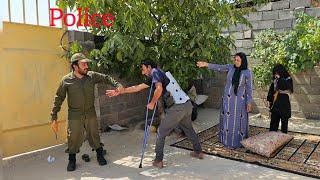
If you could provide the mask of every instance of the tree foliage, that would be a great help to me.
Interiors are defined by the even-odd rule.
[[[101,49],[92,51],[91,55],[98,61],[97,65],[101,70],[111,72],[118,72],[127,77],[136,77],[140,70],[139,65],[143,59],[153,59],[162,69],[170,71],[181,85],[185,88],[190,80],[195,79],[205,71],[196,67],[194,63],[198,60],[206,60],[217,63],[226,63],[230,57],[230,49],[233,45],[233,40],[229,37],[224,37],[220,35],[223,28],[227,28],[230,25],[240,23],[248,25],[248,21],[243,16],[251,10],[250,8],[237,8],[227,0],[161,0],[57,0],[58,7],[74,9],[78,7],[89,7],[89,14],[98,13],[111,13],[117,17],[113,25],[110,29],[103,26],[89,28],[92,33],[105,36],[106,41]],[[265,0],[257,0],[253,3],[257,3],[265,2]],[[246,0],[241,0],[233,3],[240,4]]]

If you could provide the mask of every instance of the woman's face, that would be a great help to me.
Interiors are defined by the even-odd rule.
[[[238,69],[241,65],[241,61],[242,62],[241,58],[239,56],[235,56],[234,60],[234,64]]]

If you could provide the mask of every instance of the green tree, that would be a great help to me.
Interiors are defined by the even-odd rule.
[[[74,9],[78,7],[89,7],[89,14],[98,13],[112,13],[116,18],[113,26],[109,29],[103,26],[99,27],[92,27],[89,29],[92,33],[105,36],[106,40],[101,50],[92,50],[91,55],[98,60],[97,64],[100,70],[120,72],[122,76],[131,77],[135,77],[139,71],[139,65],[141,60],[149,58],[157,62],[160,67],[165,70],[169,70],[175,77],[182,87],[186,87],[189,81],[195,79],[206,70],[200,70],[195,66],[195,62],[200,59],[203,59],[218,63],[226,63],[230,57],[230,49],[233,45],[233,40],[229,37],[225,37],[221,36],[222,29],[226,28],[230,25],[240,23],[250,25],[243,16],[251,10],[250,8],[237,8],[227,0],[150,0],[57,0],[58,7]],[[265,0],[255,0],[254,3],[258,3],[265,2]],[[241,5],[245,0],[233,2]]]

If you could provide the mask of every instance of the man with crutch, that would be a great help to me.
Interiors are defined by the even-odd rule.
[[[163,98],[165,109],[165,116],[161,121],[157,133],[157,137],[155,150],[156,154],[155,160],[153,162],[153,166],[160,168],[163,168],[163,152],[165,141],[166,136],[168,136],[173,129],[178,125],[181,127],[186,135],[191,141],[193,145],[194,151],[189,154],[192,156],[203,160],[204,156],[200,143],[196,134],[192,126],[191,118],[192,110],[192,105],[190,101],[188,96],[182,91],[180,87],[171,75],[171,79],[169,79],[167,75],[162,70],[158,68],[154,62],[148,60],[141,63],[141,68],[142,74],[148,77],[148,78],[145,82],[138,85],[125,88],[120,91],[110,90],[106,90],[106,95],[111,97],[116,96],[120,94],[130,93],[134,93],[150,87],[154,87],[155,89],[152,99],[148,101],[147,108],[148,109],[153,111],[152,121],[154,117],[155,108],[159,98]],[[152,125],[152,122],[148,123],[147,120],[148,117],[146,115],[146,121],[145,136],[144,140],[141,160],[140,167],[142,166],[142,162],[144,150],[146,146],[147,141],[149,133],[149,128],[148,124]],[[173,94],[178,94],[174,98]],[[150,98],[151,88],[150,90],[149,96]]]

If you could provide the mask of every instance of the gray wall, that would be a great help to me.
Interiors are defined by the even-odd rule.
[[[110,98],[105,95],[105,89],[114,89],[112,86],[104,84],[98,84],[96,91],[96,110],[98,117],[100,121],[100,127],[103,131],[108,125],[117,124],[123,126],[127,126],[136,122],[144,120],[144,114],[146,110],[147,100],[147,90],[138,93],[132,94],[126,94],[119,96]],[[137,83],[130,83],[124,79],[117,79],[125,86],[129,86]]]
[[[318,66],[313,69],[293,76],[294,82],[294,93],[290,97],[292,109],[292,116],[297,118],[301,118],[314,119],[320,120],[320,67]],[[261,112],[265,114],[267,113],[267,109],[266,109],[264,104],[265,98],[267,91],[256,90],[254,96],[254,101],[256,105],[256,112]],[[265,96],[262,99],[261,94]]]
[[[234,53],[240,51],[245,52],[248,56],[254,51],[253,46],[253,41],[256,36],[263,30],[269,29],[273,29],[279,32],[286,31],[290,29],[295,25],[296,21],[294,16],[294,12],[303,11],[312,16],[319,17],[320,15],[320,7],[312,7],[311,0],[285,0],[283,1],[272,2],[262,5],[261,7],[257,7],[257,12],[253,12],[246,16],[247,20],[249,20],[253,27],[251,28],[242,24],[233,25],[223,31],[222,35],[226,36],[231,35],[235,40],[235,44],[237,48],[233,51]]]

